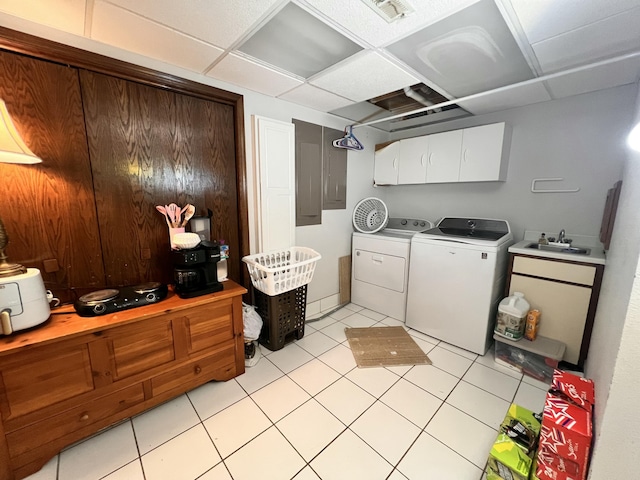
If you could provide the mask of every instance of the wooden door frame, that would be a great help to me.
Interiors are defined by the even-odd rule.
[[[244,287],[249,285],[250,281],[247,270],[242,267],[241,258],[250,253],[249,240],[247,188],[245,149],[244,107],[242,95],[227,91],[169,74],[70,46],[48,40],[4,27],[0,27],[0,49],[11,52],[108,75],[154,87],[232,106],[234,110],[234,118],[237,197],[238,205],[238,235],[241,244],[235,261],[239,262]]]

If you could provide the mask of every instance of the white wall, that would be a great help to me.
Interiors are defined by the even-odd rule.
[[[512,129],[507,182],[440,184],[382,187],[388,190],[386,197],[393,216],[423,217],[433,221],[443,216],[473,216],[505,219],[509,221],[516,240],[521,240],[525,229],[548,231],[548,236],[555,236],[563,228],[571,234],[598,235],[607,191],[621,177],[625,156],[622,137],[632,119],[633,112],[634,86],[626,86],[454,121],[406,133],[394,133],[394,138],[399,138],[503,121]],[[535,194],[530,191],[532,179],[543,177],[563,177],[566,181],[541,185],[546,188],[581,188],[578,193],[552,194]]]
[[[597,435],[591,469],[590,478],[594,480],[609,478],[638,478],[636,456],[640,439],[640,418],[635,412],[640,402],[640,383],[638,379],[638,368],[640,360],[640,266],[638,262],[640,251],[640,153],[630,151],[625,166],[621,196],[605,272],[586,371],[586,375],[595,381],[596,390],[595,431]],[[640,121],[640,91],[638,95],[636,121]]]

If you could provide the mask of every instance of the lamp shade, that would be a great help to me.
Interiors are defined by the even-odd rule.
[[[0,99],[0,162],[8,163],[31,164],[40,163],[43,161],[33,153],[26,145],[17,131],[7,109],[4,101]]]

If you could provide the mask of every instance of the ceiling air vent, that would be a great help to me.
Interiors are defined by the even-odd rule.
[[[399,19],[415,11],[407,0],[361,0],[382,17],[389,23]]]

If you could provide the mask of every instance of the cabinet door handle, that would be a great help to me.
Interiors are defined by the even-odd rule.
[[[464,149],[463,154],[463,160],[466,164],[467,160],[467,157],[468,149]]]
[[[83,422],[87,421],[89,418],[89,414],[88,412],[84,412],[80,417],[79,420]]]
[[[372,259],[373,262],[376,263],[382,264],[383,262],[383,257],[381,256],[373,256]]]
[[[425,167],[423,166],[425,166],[424,161],[424,154],[421,155],[421,160],[420,162],[421,166]]]
[[[432,160],[433,152],[430,152],[428,156],[428,165],[431,166],[432,164]]]
[[[194,369],[195,374],[200,374],[202,371],[201,367],[198,365],[196,365]]]
[[[394,158],[393,163],[393,168],[394,170],[397,169],[397,158]]]

